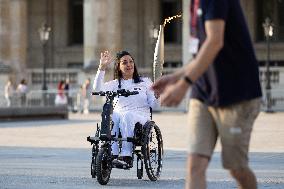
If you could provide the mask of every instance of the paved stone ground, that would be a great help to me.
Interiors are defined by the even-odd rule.
[[[117,170],[113,170],[111,179],[107,187],[101,187],[96,181],[90,177],[90,144],[86,141],[86,137],[95,131],[95,122],[100,120],[99,114],[91,114],[87,115],[77,114],[70,114],[70,120],[58,120],[27,122],[0,122],[0,189],[21,189],[80,188],[169,188],[183,188],[185,175],[186,149],[187,139],[186,114],[180,113],[154,113],[154,119],[161,129],[163,135],[165,151],[164,167],[162,176],[159,182],[149,182],[146,176],[142,181],[136,178],[136,170],[132,169],[129,171]],[[256,174],[258,180],[259,188],[268,189],[277,189],[284,188],[284,113],[277,113],[271,114],[261,113],[256,122],[253,133],[252,138],[250,160],[250,164]],[[220,161],[220,147],[218,146],[209,167],[208,174],[208,189],[231,188],[236,188],[236,184],[228,174],[227,172],[222,169]]]
[[[96,123],[101,120],[99,112],[94,114],[71,114],[68,120],[33,121],[17,122],[4,122],[0,123],[0,146],[36,147],[75,148],[90,148],[89,143],[86,142],[86,137],[96,131]],[[264,113],[260,113],[255,123],[250,149],[251,152],[284,152],[284,112],[270,114]],[[153,119],[161,129],[164,141],[164,147],[168,149],[177,149],[186,150],[188,136],[187,119],[187,115],[183,113],[167,113],[156,113],[153,115]],[[220,151],[219,145],[215,150]]]

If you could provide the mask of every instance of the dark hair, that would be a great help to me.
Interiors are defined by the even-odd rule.
[[[20,83],[22,84],[26,84],[26,80],[24,79],[22,79]]]
[[[120,60],[123,56],[128,55],[133,59],[134,63],[134,70],[133,77],[134,83],[138,83],[141,82],[140,76],[137,69],[134,59],[130,53],[126,51],[119,51],[116,55],[116,57],[114,69],[114,79],[118,79],[119,84],[118,87],[119,88],[121,88],[121,83],[122,73],[119,67],[120,65]]]
[[[60,80],[59,84],[58,82],[58,88],[59,90],[62,89],[62,88],[65,83],[63,80]]]

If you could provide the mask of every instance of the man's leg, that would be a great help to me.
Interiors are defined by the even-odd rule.
[[[205,156],[197,155],[190,154],[189,156],[188,154],[188,163],[187,161],[188,169],[186,183],[186,189],[205,189],[206,187],[206,170],[208,166],[209,160],[209,158]]]
[[[209,111],[207,106],[198,100],[191,98],[189,108],[189,115],[188,119],[189,127],[189,131],[188,166],[188,171],[186,183],[186,187],[184,188],[191,189],[206,189],[206,170],[208,166],[209,160],[213,152],[216,142],[218,135],[217,129],[212,117]]]
[[[222,148],[222,159],[223,167],[229,170],[231,174],[237,181],[239,185],[239,189],[257,189],[256,179],[253,173],[248,166],[248,155],[250,139],[254,121],[259,113],[260,105],[260,99],[254,99],[252,100],[245,101],[223,108],[212,108],[211,111],[219,130]]]
[[[241,189],[256,189],[257,187],[256,178],[253,172],[247,167],[248,168],[245,168],[237,170],[230,170],[231,175],[237,180],[238,184],[238,188]]]

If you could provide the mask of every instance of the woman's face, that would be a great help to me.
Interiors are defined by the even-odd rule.
[[[134,68],[134,62],[131,56],[127,55],[124,56],[120,58],[119,69],[121,70],[123,78],[126,79],[131,79],[133,78]]]

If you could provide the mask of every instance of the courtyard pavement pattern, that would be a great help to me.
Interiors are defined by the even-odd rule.
[[[86,137],[95,132],[96,124],[100,119],[100,113],[94,113],[86,115],[82,114],[70,114],[69,120],[28,121],[8,122],[0,122],[0,189],[74,189],[80,188],[85,189],[92,188],[172,188],[184,188],[186,169],[186,152],[188,135],[187,118],[187,114],[181,113],[173,113],[165,112],[163,113],[154,113],[153,119],[161,129],[163,137],[165,151],[163,172],[159,181],[155,182],[149,181],[144,170],[144,179],[138,180],[136,176],[136,168],[133,168],[129,171],[113,169],[110,180],[107,186],[100,186],[95,179],[91,179],[90,170],[91,146],[86,140]],[[284,113],[275,113],[271,114],[261,113],[257,118],[252,135],[250,150],[250,165],[256,173],[259,188],[264,189],[279,189],[284,188]],[[237,188],[235,181],[229,175],[227,171],[222,168],[220,154],[220,146],[218,143],[215,152],[210,164],[207,174],[208,189]]]

